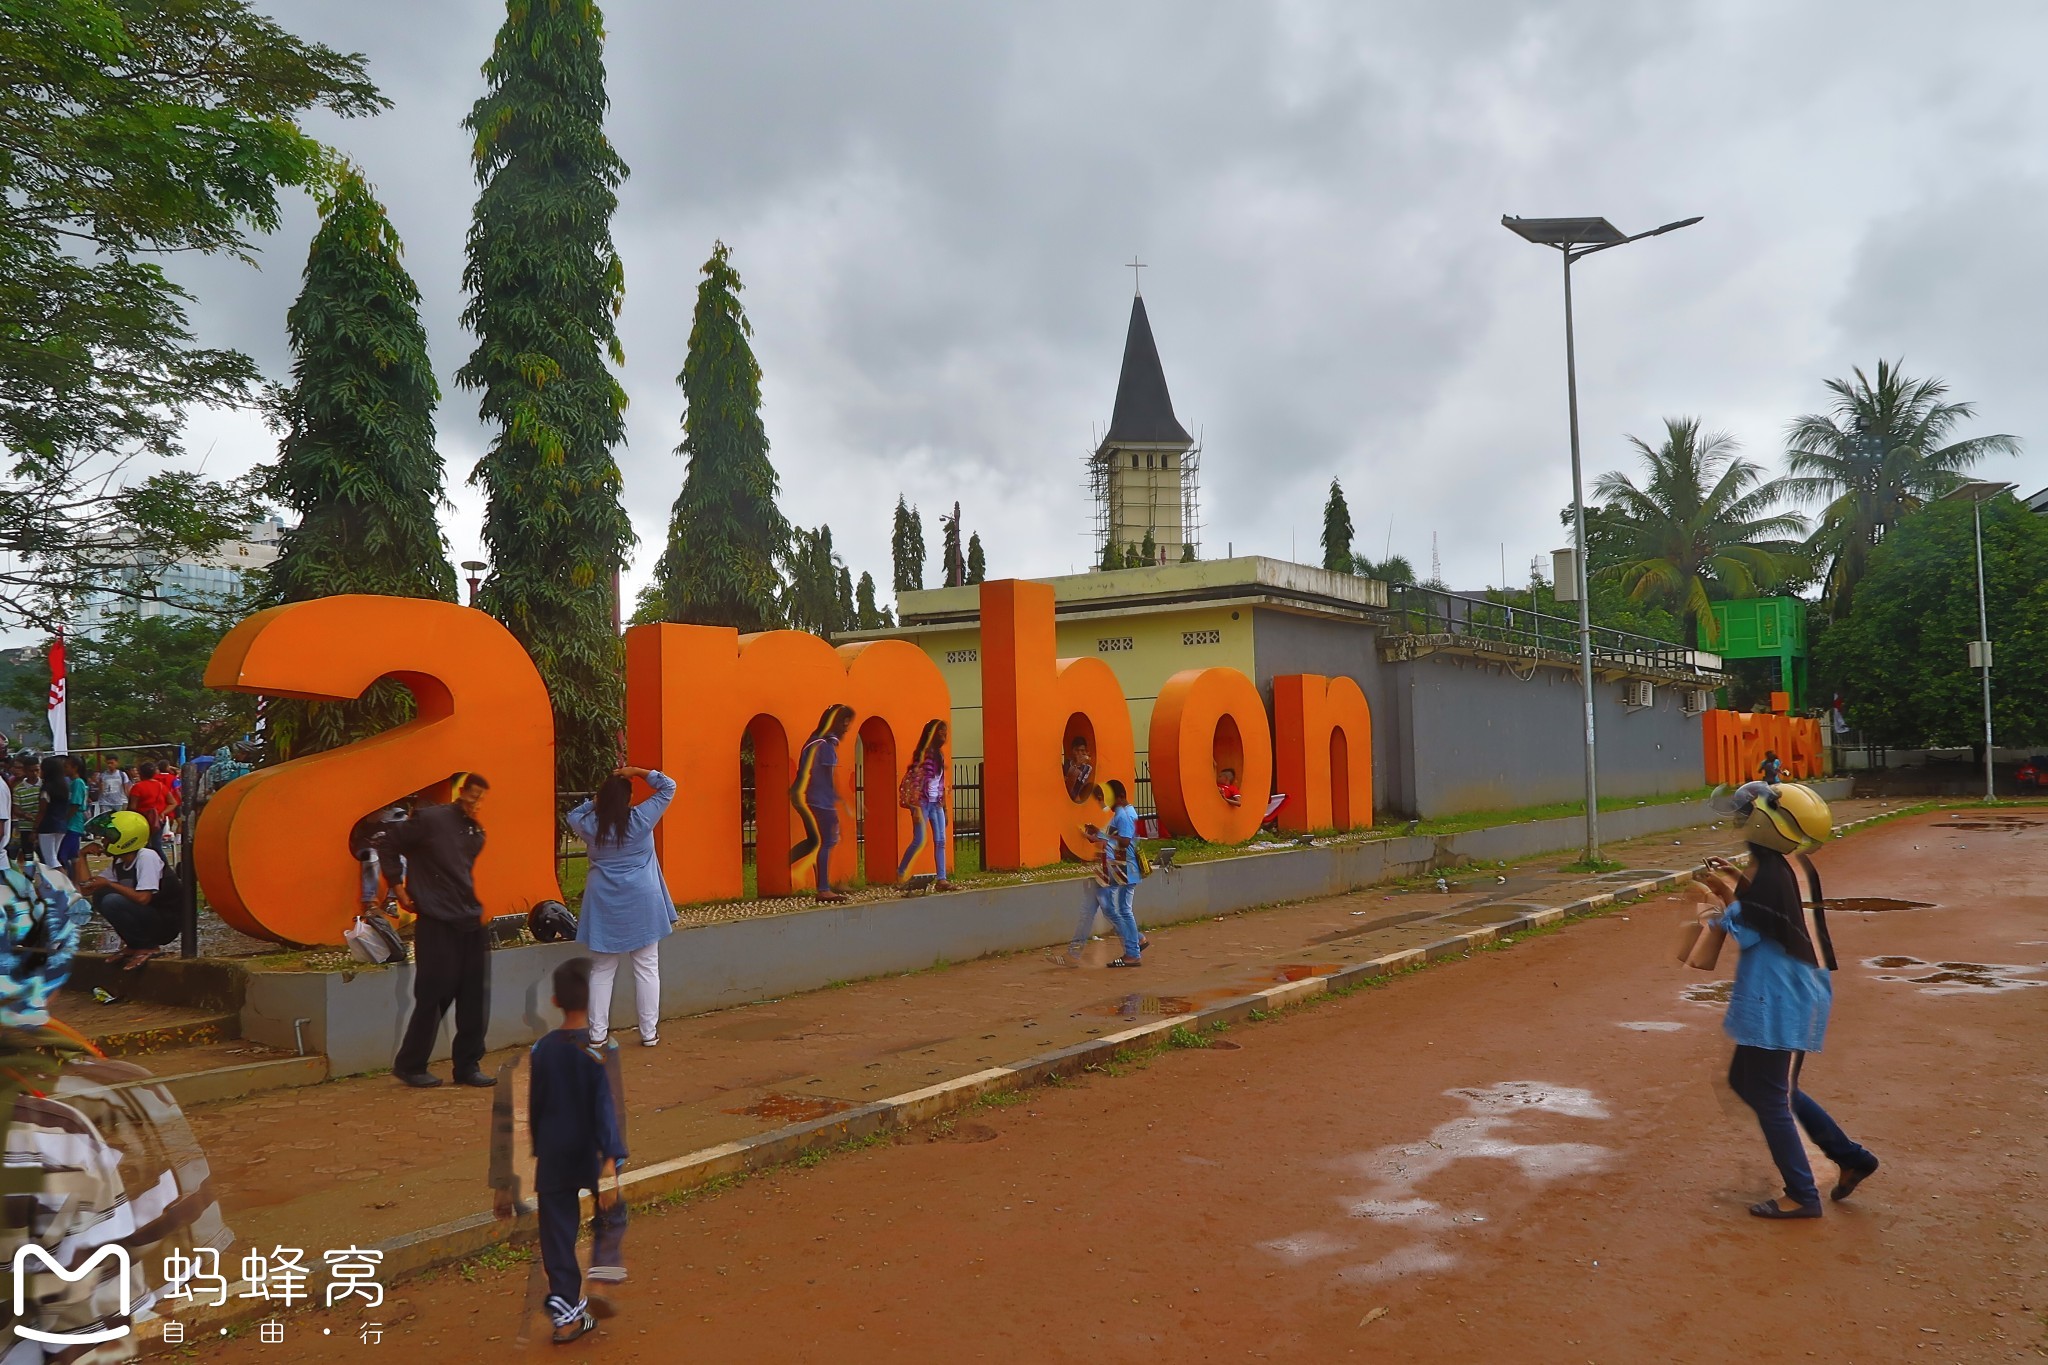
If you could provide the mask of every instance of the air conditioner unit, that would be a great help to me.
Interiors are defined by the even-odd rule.
[[[1709,710],[1714,709],[1715,695],[1711,689],[1684,689],[1681,694],[1682,708],[1686,716],[1698,716]]]
[[[1646,708],[1652,706],[1654,701],[1654,684],[1646,680],[1629,680],[1624,683],[1624,705],[1633,708]]]

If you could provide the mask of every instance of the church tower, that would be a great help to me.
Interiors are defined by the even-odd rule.
[[[1089,460],[1090,484],[1096,503],[1095,564],[1102,567],[1109,546],[1120,550],[1141,547],[1149,535],[1157,563],[1196,558],[1199,548],[1198,484],[1200,449],[1175,416],[1142,295],[1134,297],[1110,427]]]

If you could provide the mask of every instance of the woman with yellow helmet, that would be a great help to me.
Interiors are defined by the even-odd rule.
[[[1730,934],[1741,950],[1723,1028],[1737,1044],[1728,1077],[1730,1086],[1754,1111],[1784,1183],[1785,1197],[1751,1205],[1750,1214],[1767,1219],[1820,1218],[1823,1206],[1799,1133],[1801,1128],[1840,1170],[1831,1198],[1841,1200],[1878,1169],[1878,1158],[1849,1138],[1823,1108],[1799,1088],[1804,1057],[1822,1048],[1833,995],[1829,975],[1837,966],[1825,921],[1819,877],[1805,853],[1830,835],[1828,805],[1807,786],[1750,782],[1716,801],[1749,843],[1750,863],[1745,875],[1717,858],[1709,863],[1729,873],[1728,879],[1710,874],[1703,880],[1723,905],[1701,911],[1701,920]]]

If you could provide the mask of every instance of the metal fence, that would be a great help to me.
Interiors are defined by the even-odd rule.
[[[1506,656],[1578,662],[1579,653],[1578,621],[1496,601],[1473,598],[1422,586],[1390,584],[1388,616],[1396,633]],[[1595,667],[1624,671],[1719,677],[1720,657],[1672,642],[1600,626],[1591,627],[1591,655]]]

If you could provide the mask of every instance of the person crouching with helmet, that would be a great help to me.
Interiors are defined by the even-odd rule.
[[[1822,1049],[1832,998],[1829,974],[1837,965],[1826,926],[1819,878],[1806,854],[1831,832],[1826,802],[1805,785],[1750,782],[1725,802],[1749,846],[1750,864],[1745,875],[1714,859],[1731,879],[1710,875],[1703,880],[1723,906],[1701,910],[1702,923],[1725,930],[1741,951],[1723,1027],[1736,1045],[1728,1076],[1730,1087],[1755,1113],[1784,1185],[1784,1197],[1750,1205],[1750,1214],[1767,1219],[1818,1219],[1824,1209],[1800,1136],[1801,1128],[1840,1170],[1830,1197],[1840,1201],[1878,1169],[1878,1158],[1852,1140],[1800,1084],[1805,1055]]]
[[[138,813],[124,810],[95,817],[84,829],[85,851],[101,851],[112,859],[106,875],[87,877],[76,889],[91,902],[94,911],[115,929],[125,947],[108,961],[126,970],[137,970],[180,934],[184,924],[181,898],[169,892],[162,855],[147,846],[151,836],[150,822]]]

